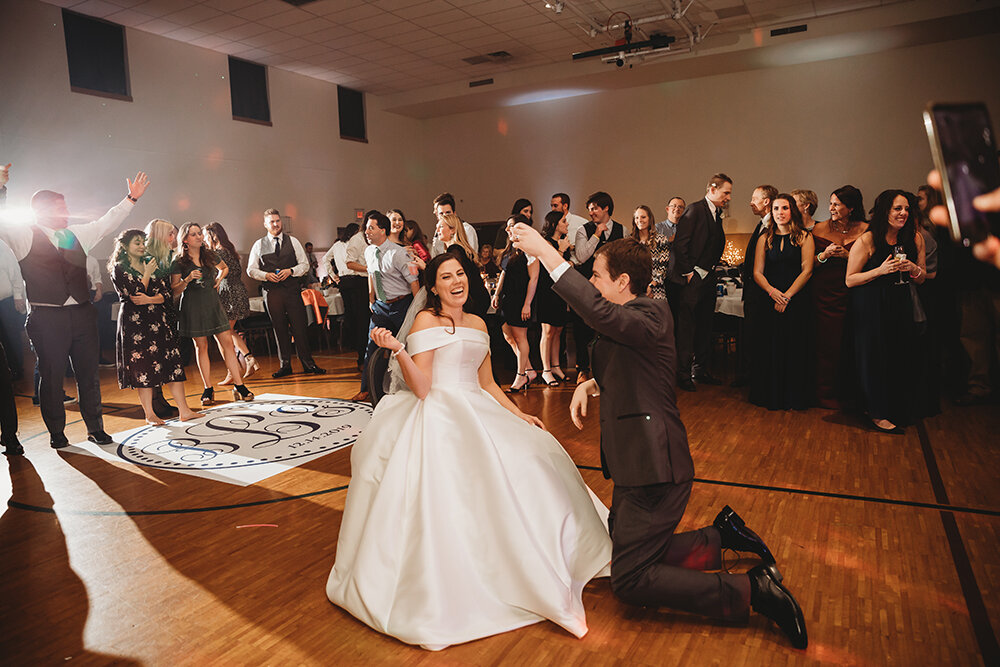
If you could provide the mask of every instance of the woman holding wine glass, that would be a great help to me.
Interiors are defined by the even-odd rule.
[[[875,429],[886,433],[902,433],[904,426],[911,424],[919,417],[917,405],[919,370],[919,332],[915,317],[912,283],[922,284],[926,277],[924,240],[915,228],[916,215],[911,213],[911,195],[901,190],[886,190],[876,199],[869,230],[861,235],[850,251],[845,282],[853,293],[855,350],[864,406]]]

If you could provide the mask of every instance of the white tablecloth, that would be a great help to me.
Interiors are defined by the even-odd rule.
[[[737,317],[744,318],[744,305],[742,299],[742,289],[734,289],[730,288],[730,293],[724,296],[717,297],[715,308],[715,312]]]
[[[332,316],[341,315],[344,311],[343,298],[337,288],[329,288],[323,291],[323,294],[328,306],[328,314]],[[264,297],[258,296],[249,298],[250,306],[250,310],[254,312],[265,312],[264,301]]]

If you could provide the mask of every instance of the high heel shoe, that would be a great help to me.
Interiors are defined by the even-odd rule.
[[[233,401],[252,401],[254,398],[254,394],[243,384],[238,384],[233,387]]]
[[[516,373],[516,378],[508,390],[508,393],[518,393],[522,390],[526,389],[529,385],[529,382],[526,378],[522,384],[518,384],[519,379],[527,377],[526,373]]]
[[[243,376],[244,380],[250,377],[260,370],[260,365],[256,360],[253,355],[245,355],[244,359],[246,363],[246,370]]]
[[[561,368],[562,367],[555,367],[551,369],[553,375],[558,381],[562,382],[566,382],[566,377]]]
[[[527,379],[527,383],[530,384],[536,381],[539,375],[537,371],[528,367],[525,372]]]
[[[559,386],[560,382],[555,377],[551,369],[543,369],[541,376],[543,381],[547,386],[554,387]]]
[[[219,382],[219,386],[227,386],[233,384],[234,380],[231,372],[227,371],[227,374],[223,381]]]
[[[202,406],[210,406],[214,404],[214,387],[209,387],[204,389],[201,398],[201,402]]]

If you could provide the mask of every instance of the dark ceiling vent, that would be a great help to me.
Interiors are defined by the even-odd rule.
[[[807,24],[801,24],[799,25],[786,27],[784,28],[774,29],[769,32],[772,37],[802,32],[807,31]]]
[[[469,87],[471,88],[483,86],[490,85],[494,83],[494,78],[488,78],[469,82]]]
[[[719,19],[728,19],[750,15],[744,5],[730,7],[717,9],[715,12]]]
[[[468,64],[473,65],[488,63],[502,63],[511,60],[513,55],[506,51],[503,50],[495,52],[463,58],[462,60]]]
[[[293,6],[298,7],[310,4],[319,0],[281,0],[281,1]]]

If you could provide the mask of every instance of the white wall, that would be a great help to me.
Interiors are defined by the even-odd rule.
[[[748,204],[754,186],[767,181],[785,192],[800,187],[815,190],[823,204],[833,189],[850,182],[862,189],[868,207],[880,191],[890,187],[917,188],[932,165],[921,114],[927,100],[986,100],[995,119],[1000,118],[1000,68],[996,34],[829,61],[734,73],[537,103],[454,115],[427,120],[426,141],[439,155],[428,178],[430,191],[450,190],[459,198],[462,215],[473,220],[504,219],[516,197],[528,197],[544,214],[552,192],[567,191],[577,213],[583,214],[587,195],[605,189],[616,199],[618,221],[629,220],[636,204],[647,203],[661,220],[668,197],[678,194],[690,201],[703,195],[707,178],[721,169],[735,180],[732,217],[725,227],[730,232],[750,232],[753,224]],[[816,219],[829,217],[822,206]]]
[[[232,120],[226,55],[126,28],[133,103],[70,92],[60,8],[30,0],[0,0],[0,161],[13,163],[8,199],[10,208],[26,203],[32,192],[43,187],[65,193],[71,212],[83,216],[99,216],[125,194],[125,178],[142,169],[148,173],[153,184],[125,226],[140,227],[155,216],[176,222],[217,220],[225,225],[239,250],[248,251],[254,239],[263,234],[262,211],[273,205],[292,217],[295,236],[324,248],[334,240],[336,226],[350,222],[355,208],[427,207],[423,177],[420,121],[368,108],[368,144],[340,139],[335,85],[269,67],[272,128]],[[112,244],[109,238],[98,247],[98,256],[106,256]]]

